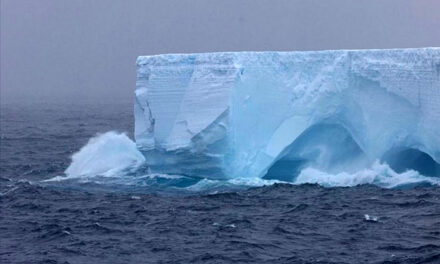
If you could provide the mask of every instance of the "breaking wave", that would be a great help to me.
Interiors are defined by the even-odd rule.
[[[275,183],[302,184],[310,183],[328,187],[348,187],[365,184],[372,184],[385,188],[400,188],[431,185],[440,185],[440,177],[427,177],[414,170],[406,170],[397,174],[386,162],[377,161],[367,168],[354,172],[330,173],[310,166],[302,168],[299,173],[294,179],[288,180],[284,178],[267,179],[256,177],[240,177],[229,179],[213,179],[206,175],[200,175],[200,177],[192,177],[184,175],[175,175],[156,173],[151,172],[144,156],[137,148],[135,143],[125,134],[112,131],[92,137],[88,143],[72,156],[72,162],[62,175],[43,182],[50,184],[93,184],[95,189],[97,184],[115,189],[137,189],[145,191],[144,189],[173,191],[177,190],[189,192],[224,191],[258,186],[271,185]]]
[[[345,172],[334,174],[327,173],[313,168],[307,168],[301,171],[301,172],[294,182],[295,184],[316,183],[326,187],[336,187],[334,186],[349,187],[365,184],[372,184],[386,188],[392,188],[421,185],[427,184],[428,185],[440,185],[440,179],[433,177],[426,177],[414,170],[408,170],[401,173],[396,173],[388,164],[377,161],[371,167],[352,173],[345,173]]]
[[[72,161],[69,167],[65,170],[66,178],[75,178],[86,177],[103,176],[108,177],[117,176],[126,172],[133,172],[145,162],[145,159],[141,152],[137,151],[136,144],[125,134],[111,131],[92,138],[89,141],[81,150],[72,156]]]

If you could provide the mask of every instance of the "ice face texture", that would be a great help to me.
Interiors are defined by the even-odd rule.
[[[389,163],[395,171],[413,169],[430,176],[440,176],[440,48],[369,50],[349,50],[306,52],[240,52],[143,56],[137,58],[137,84],[135,103],[135,137],[137,145],[143,152],[152,170],[213,178],[258,177],[292,180],[306,167],[334,173],[353,172],[369,166],[378,160]]]

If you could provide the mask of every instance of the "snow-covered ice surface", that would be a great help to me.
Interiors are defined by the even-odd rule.
[[[184,175],[219,180],[258,179],[320,183],[324,185],[349,186],[365,183],[375,183],[387,187],[394,187],[407,179],[412,182],[422,178],[429,182],[437,182],[440,170],[440,48],[422,48],[418,49],[320,51],[312,52],[239,52],[142,56],[137,59],[137,83],[135,103],[135,137],[137,146],[145,156],[147,165],[152,172]]]

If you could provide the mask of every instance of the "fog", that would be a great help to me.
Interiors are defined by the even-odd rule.
[[[1,0],[1,103],[16,100],[131,100],[135,85],[135,61],[137,56],[154,54],[223,51],[258,51],[273,50],[280,51],[303,50],[382,48],[396,48],[440,46],[440,0],[371,0],[367,1],[341,0],[288,0],[284,1],[228,0],[217,1],[205,0],[145,1],[109,0]]]

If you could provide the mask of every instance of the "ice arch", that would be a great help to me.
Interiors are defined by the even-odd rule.
[[[300,173],[303,168],[309,166],[332,173],[338,173],[344,171],[349,172],[353,172],[365,166],[368,161],[366,155],[347,130],[341,125],[329,123],[320,123],[310,127],[292,142],[289,146],[285,148],[274,162],[269,168],[264,178],[269,179],[277,179],[291,181]]]

